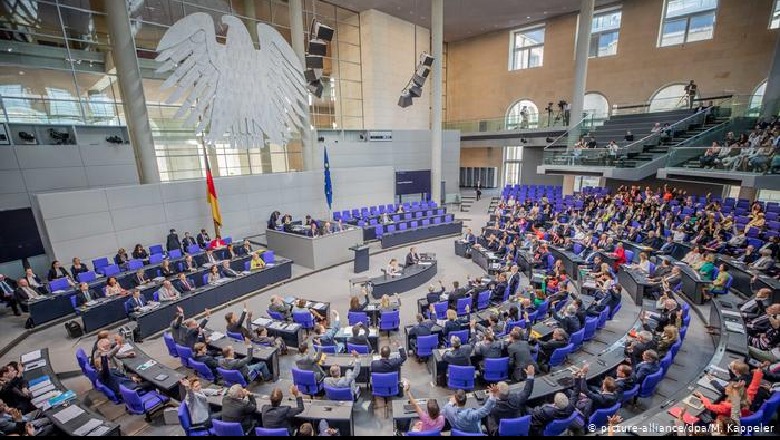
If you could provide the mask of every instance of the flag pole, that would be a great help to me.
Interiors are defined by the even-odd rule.
[[[205,140],[205,127],[200,136],[203,149],[204,153],[204,158],[207,172],[210,168],[208,161],[208,155]],[[221,226],[214,216],[214,212],[212,208],[212,218],[214,229],[215,239],[217,235],[221,235]],[[202,115],[198,115],[199,126],[202,121]],[[198,99],[197,97],[195,101],[195,105],[197,107]]]

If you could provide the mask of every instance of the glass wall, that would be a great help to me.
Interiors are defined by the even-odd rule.
[[[523,151],[523,146],[506,146],[504,149],[504,162],[505,166],[504,185],[512,185],[521,183],[521,175]]]
[[[106,24],[104,0],[0,1],[0,103],[7,122],[119,125],[126,125]],[[163,181],[204,177],[204,155],[201,141],[190,127],[174,116],[184,98],[166,102],[172,91],[160,88],[168,73],[157,73],[156,48],[167,29],[180,19],[195,12],[205,12],[213,18],[217,42],[224,44],[227,27],[220,22],[223,15],[237,16],[244,21],[257,48],[256,23],[263,22],[273,25],[289,42],[291,37],[289,6],[285,0],[134,0],[129,2],[131,22],[161,177]],[[305,40],[313,17],[336,30],[335,35],[327,50],[323,78],[325,89],[322,98],[310,97],[311,125],[316,128],[362,129],[363,125],[359,14],[317,0],[304,0]],[[210,164],[215,175],[235,175],[302,170],[302,144],[298,136],[287,145],[256,146],[248,149],[236,149],[227,141],[207,148]]]

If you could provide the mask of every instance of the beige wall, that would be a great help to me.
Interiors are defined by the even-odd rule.
[[[656,90],[665,85],[695,79],[703,97],[725,93],[751,94],[756,86],[767,77],[778,30],[768,30],[772,0],[720,0],[713,39],[679,46],[656,48],[664,0],[627,0],[622,2],[622,22],[616,56],[589,59],[586,91],[605,94],[610,106],[642,103],[648,100]],[[508,70],[510,31],[500,31],[461,41],[448,43],[448,121],[504,116],[509,106],[518,99],[527,98],[533,100],[541,111],[549,101],[556,102],[562,98],[570,101],[573,86],[574,50],[577,16],[569,15],[546,21],[544,67],[512,71]]]
[[[460,155],[460,167],[493,167],[500,168],[503,160],[503,147],[484,147],[480,148],[461,148]]]

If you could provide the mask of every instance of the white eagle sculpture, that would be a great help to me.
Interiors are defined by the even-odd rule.
[[[258,23],[257,28],[260,49],[256,50],[249,32],[240,18],[228,15],[222,16],[221,21],[227,28],[225,45],[219,44],[216,39],[214,23],[209,13],[196,12],[180,20],[168,29],[158,45],[157,61],[162,63],[157,72],[173,71],[160,89],[175,87],[175,91],[167,98],[166,103],[174,103],[186,96],[175,117],[182,118],[186,116],[185,125],[195,127],[196,132],[204,133],[206,143],[221,142],[226,134],[231,135],[233,146],[246,148],[264,146],[266,137],[273,144],[284,145],[294,132],[308,124],[307,93],[300,60],[283,37],[269,25]]]

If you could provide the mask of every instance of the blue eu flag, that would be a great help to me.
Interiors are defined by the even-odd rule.
[[[332,186],[330,170],[328,154],[325,147],[324,154],[324,191],[326,200],[328,204],[330,211],[332,208]]]

